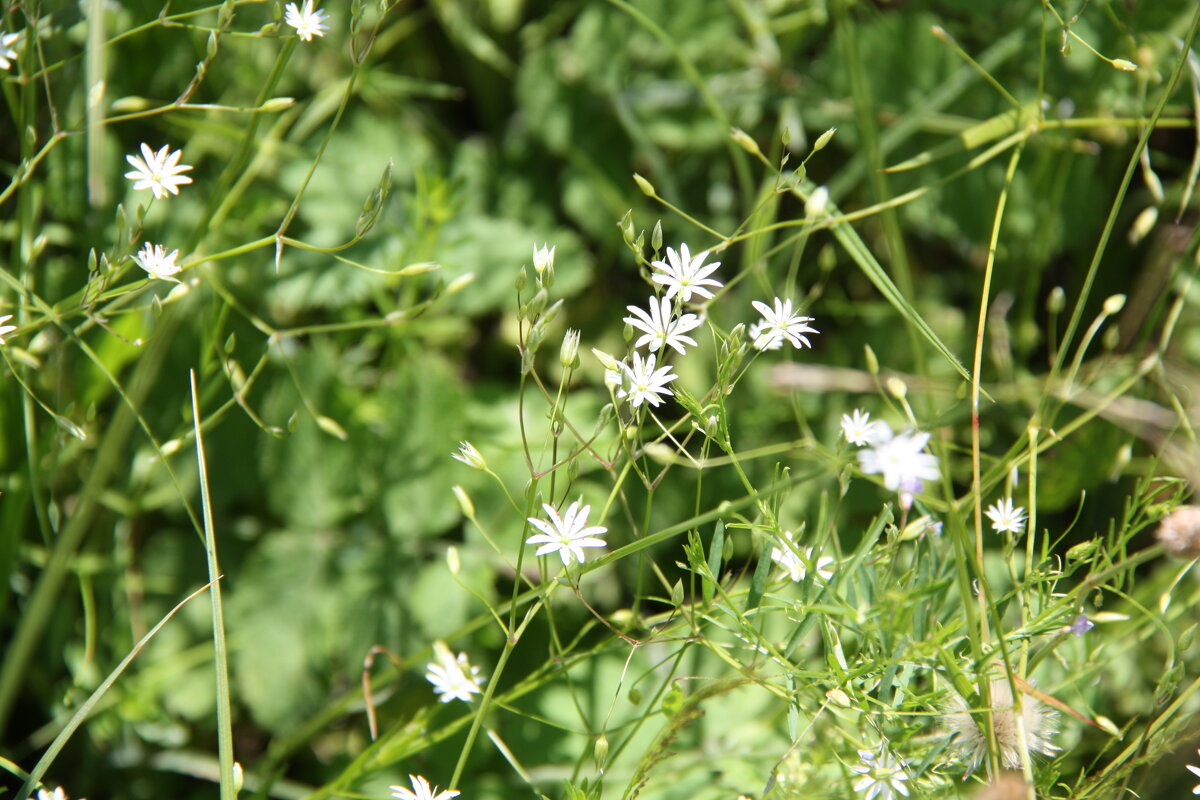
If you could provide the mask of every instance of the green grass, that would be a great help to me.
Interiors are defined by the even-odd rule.
[[[854,798],[873,763],[894,762],[911,798],[1001,797],[982,785],[1010,768],[1023,776],[1013,797],[1184,797],[1200,740],[1196,570],[1154,539],[1162,518],[1190,501],[1200,477],[1195,430],[1200,82],[1194,3],[697,2],[329,2],[327,34],[301,41],[276,3],[87,3],[6,5],[1,33],[16,32],[0,124],[0,314],[11,314],[0,399],[0,637],[0,760],[15,798],[60,785],[77,798],[223,797],[382,798],[417,774],[466,798]],[[703,315],[686,354],[656,352],[677,375],[661,405],[633,404],[605,376],[643,334],[621,320],[661,288],[653,264],[682,243],[718,262],[721,288],[674,311]],[[863,463],[840,423],[854,408],[929,441],[918,457],[938,467],[912,496]],[[579,501],[606,532],[581,565],[534,553],[531,522]],[[812,319],[811,348],[756,349],[753,302],[781,297]],[[157,200],[123,176],[140,144],[181,150],[193,182]],[[476,693],[441,704],[424,676],[430,663],[462,653],[481,670]],[[176,282],[152,278],[133,257],[149,242],[179,251]],[[1007,497],[1028,514],[1016,531],[996,532],[984,510]],[[555,248],[551,268],[530,257],[543,242]],[[560,352],[569,330],[579,332],[578,354]]]

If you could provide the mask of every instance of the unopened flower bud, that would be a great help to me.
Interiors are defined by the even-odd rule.
[[[749,154],[758,158],[763,157],[760,149],[754,139],[741,129],[733,126],[729,134],[735,143]]]
[[[1136,71],[1138,68],[1136,64],[1126,59],[1118,58],[1111,62],[1112,66],[1120,70],[1131,72]]]
[[[540,249],[535,244],[533,250],[533,265],[536,272],[540,277],[546,270],[553,268],[556,247],[547,248],[547,243],[543,243]]]
[[[447,548],[446,559],[448,568],[452,575],[457,576],[461,569],[461,563],[459,551],[456,546],[451,546]]]
[[[868,374],[874,375],[878,375],[879,369],[879,365],[877,357],[873,350],[869,344],[864,344],[864,352]]]
[[[1061,313],[1065,306],[1065,292],[1061,286],[1055,286],[1048,295],[1047,300],[1047,311],[1052,314]]]
[[[812,152],[817,152],[824,148],[829,143],[838,128],[832,127],[820,135],[815,142],[812,149]]]
[[[578,367],[580,362],[578,352],[580,337],[580,331],[569,328],[565,333],[560,350],[560,361],[563,366],[569,369],[574,369]]]
[[[829,198],[829,192],[826,186],[819,186],[809,196],[805,204],[805,212],[806,216],[811,217],[823,216],[828,208]]]
[[[472,501],[464,489],[458,485],[452,486],[452,491],[459,505],[464,517],[471,519],[475,519],[475,509]]]
[[[888,391],[895,397],[902,400],[907,394],[907,385],[903,380],[894,376],[886,378],[885,385]]]
[[[1185,506],[1178,508],[1162,520],[1155,536],[1170,555],[1182,559],[1193,559],[1200,558],[1200,506]]]
[[[468,272],[452,280],[446,289],[446,294],[451,295],[455,294],[476,280],[474,272]]]
[[[637,173],[633,173],[633,178],[635,183],[642,192],[647,196],[652,198],[657,196],[655,189],[651,183]]]
[[[487,465],[485,459],[473,445],[467,441],[461,441],[457,453],[452,454],[452,458],[461,462],[469,467],[478,471],[487,471]]]
[[[1126,300],[1126,295],[1122,294],[1114,294],[1105,299],[1103,306],[1103,312],[1107,315],[1113,315],[1119,312],[1125,304]]]

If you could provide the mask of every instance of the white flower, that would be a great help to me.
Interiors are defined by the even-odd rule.
[[[981,764],[988,748],[988,734],[973,717],[966,702],[954,693],[949,702],[943,709],[944,715],[940,728],[949,736],[951,748],[963,759],[969,772],[974,772]],[[992,712],[992,723],[1002,765],[1008,769],[1020,769],[1021,733],[1018,728],[1011,687],[1008,679],[1003,677],[991,681],[989,690]],[[1029,752],[1049,756],[1061,749],[1050,740],[1056,732],[1057,716],[1055,711],[1031,696],[1025,695],[1021,698],[1021,725]]]
[[[296,29],[296,34],[306,42],[311,41],[313,35],[323,37],[327,29],[324,20],[328,18],[328,14],[319,9],[314,11],[313,6],[313,0],[305,0],[302,9],[298,9],[295,3],[288,3],[285,9],[285,22],[290,26]]]
[[[541,532],[528,538],[526,544],[541,544],[536,553],[538,557],[557,550],[564,565],[569,565],[573,559],[582,564],[585,559],[583,547],[604,547],[606,543],[603,539],[591,534],[606,534],[607,528],[600,526],[587,526],[587,518],[590,512],[590,504],[580,507],[581,499],[571,504],[561,517],[555,508],[548,504],[543,504],[543,508],[550,521],[534,518],[528,518],[528,522]]]
[[[672,320],[673,312],[671,301],[665,297],[659,299],[652,296],[649,300],[649,313],[636,306],[626,306],[633,315],[622,320],[645,333],[635,343],[635,348],[645,345],[650,352],[657,352],[665,345],[673,348],[682,355],[685,353],[684,345],[696,346],[696,340],[682,334],[701,325],[701,319],[695,314],[684,314]]]
[[[427,665],[426,679],[432,684],[440,702],[446,703],[456,699],[468,702],[473,694],[480,694],[483,681],[479,668],[469,664],[467,653],[460,653],[456,658],[442,641],[438,641],[433,645],[438,660]]]
[[[894,792],[907,797],[910,791],[906,785],[908,778],[902,759],[898,759],[885,749],[881,749],[880,753],[863,750],[858,751],[862,763],[851,767],[851,770],[862,777],[853,787],[856,792],[866,792],[864,800],[873,800],[877,797],[887,800],[891,800]]]
[[[556,246],[547,248],[548,243],[544,243],[539,249],[535,243],[533,250],[533,263],[535,271],[538,275],[543,274],[548,268],[552,270],[554,263]]]
[[[843,414],[841,420],[841,432],[848,442],[860,447],[885,441],[891,437],[890,427],[879,421],[871,421],[869,413],[856,409],[849,415]]]
[[[1195,775],[1200,777],[1200,767],[1189,765],[1185,765],[1187,769]],[[1200,795],[1200,783],[1192,789],[1193,795]],[[1200,748],[1196,751],[1200,754]]]
[[[8,322],[12,317],[12,314],[0,316],[0,345],[5,343],[4,337],[17,330],[17,326],[4,324]]]
[[[0,33],[0,69],[10,69],[11,63],[17,60],[19,54],[10,46],[19,39],[19,34],[15,33]]]
[[[421,776],[410,775],[409,776],[413,789],[411,790],[405,787],[397,785],[390,786],[392,797],[398,800],[450,800],[460,794],[460,792],[449,790],[438,792],[437,787],[431,788],[427,780]]]
[[[940,475],[936,456],[923,452],[930,437],[930,433],[915,432],[900,434],[878,442],[876,446],[859,451],[858,456],[861,468],[866,475],[882,473],[885,486],[891,490],[901,490],[912,493],[919,492],[923,480],[937,480]]]
[[[776,349],[781,346],[785,338],[794,348],[811,347],[811,343],[804,334],[820,332],[806,324],[813,321],[812,317],[793,314],[791,300],[782,300],[776,296],[773,309],[759,300],[751,303],[764,319],[750,329],[753,346],[760,350]]]
[[[724,286],[721,282],[708,276],[720,266],[720,262],[703,265],[710,251],[703,251],[692,258],[687,244],[683,243],[678,253],[671,247],[667,247],[667,261],[655,261],[650,265],[662,272],[652,275],[652,280],[668,288],[664,296],[669,299],[680,293],[683,302],[689,302],[693,293],[705,298],[713,298],[713,293],[704,287],[711,286],[718,289]]]
[[[469,441],[460,441],[459,452],[451,454],[451,457],[457,460],[471,468],[480,471],[485,471],[487,467],[486,461],[476,448]]]
[[[1024,527],[1026,516],[1025,510],[1021,506],[1014,507],[1011,498],[1007,497],[989,506],[984,513],[991,519],[993,531],[1004,532],[1020,533]]]
[[[821,581],[829,581],[834,575],[830,568],[834,562],[833,557],[823,556],[816,558],[814,563],[812,547],[805,547],[802,557],[796,550],[793,531],[784,531],[785,546],[773,548],[771,554],[772,560],[784,567],[788,572],[792,582],[799,582],[806,577],[808,569],[815,567],[817,578]]]
[[[178,186],[192,183],[192,178],[179,174],[194,168],[189,165],[179,165],[182,150],[171,152],[166,144],[156,152],[151,150],[144,142],[139,146],[143,156],[127,155],[126,159],[135,169],[125,173],[125,177],[135,181],[133,190],[150,189],[156,198],[162,198],[166,193],[179,194]]]
[[[55,788],[53,792],[51,792],[43,788],[38,790],[38,800],[67,800],[67,796],[61,786]]]
[[[634,351],[631,356],[633,363],[632,367],[622,362],[620,365],[628,382],[628,387],[623,379],[616,393],[618,398],[629,397],[632,407],[636,408],[644,401],[656,407],[663,401],[658,395],[673,396],[673,392],[666,385],[679,376],[672,373],[669,365],[656,369],[656,356],[652,352],[643,360],[638,352]]]
[[[144,243],[143,249],[133,256],[134,260],[153,278],[176,281],[174,277],[182,268],[174,262],[179,254],[179,250],[173,250],[168,253],[163,245]]]

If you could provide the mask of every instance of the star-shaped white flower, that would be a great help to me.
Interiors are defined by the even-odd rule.
[[[644,401],[656,407],[663,401],[658,395],[673,396],[673,392],[666,386],[678,376],[672,373],[669,365],[656,369],[656,355],[652,353],[643,360],[638,352],[634,351],[631,357],[633,365],[621,364],[625,379],[616,392],[618,398],[628,397],[632,407],[636,408]]]
[[[303,8],[297,8],[296,3],[288,3],[285,9],[285,22],[296,30],[296,34],[306,42],[311,41],[313,36],[323,37],[327,29],[324,21],[328,18],[328,14],[319,9],[313,10],[313,0],[305,0]]]
[[[1014,506],[1011,498],[1007,497],[986,508],[985,512],[991,521],[993,530],[997,532],[1004,532],[1021,533],[1026,520],[1026,513],[1022,506]]]
[[[889,489],[914,493],[919,492],[923,481],[939,479],[940,475],[936,456],[923,452],[930,438],[930,433],[914,432],[895,435],[880,441],[873,447],[862,450],[857,454],[862,471],[867,474],[882,474],[885,486]]]
[[[440,702],[446,703],[456,699],[468,702],[473,694],[480,694],[483,681],[479,668],[470,664],[466,653],[459,653],[456,658],[442,641],[437,641],[434,645],[437,661],[428,664],[426,678],[434,687],[434,691],[438,694]]]
[[[773,308],[760,301],[752,301],[752,305],[763,317],[762,321],[754,324],[750,330],[753,346],[760,350],[777,349],[786,340],[795,348],[811,347],[811,343],[804,334],[820,332],[806,324],[814,318],[792,313],[792,300],[785,300],[775,297]]]
[[[19,39],[19,34],[15,33],[0,33],[0,69],[9,69],[12,63],[16,61],[18,57],[17,53],[11,46]]]
[[[460,795],[459,791],[448,790],[439,792],[436,786],[431,788],[427,780],[422,776],[417,776],[409,774],[409,778],[412,785],[412,790],[395,784],[389,787],[392,793],[392,797],[398,800],[449,800]]]
[[[178,186],[192,183],[192,178],[179,173],[194,169],[191,165],[179,164],[182,150],[171,152],[167,144],[157,151],[152,151],[144,142],[140,146],[142,156],[126,155],[127,162],[135,168],[124,176],[134,181],[134,190],[151,189],[156,199],[161,198],[168,193],[177,195],[179,191]]]
[[[564,565],[569,565],[573,559],[581,564],[585,561],[584,547],[603,547],[607,544],[603,539],[593,535],[606,533],[607,529],[601,526],[587,526],[587,518],[590,512],[590,504],[580,507],[581,499],[571,503],[563,516],[550,504],[543,504],[543,508],[550,521],[534,518],[528,518],[528,522],[541,532],[528,538],[526,544],[541,544],[535,554],[539,556],[557,551]]]
[[[635,348],[645,345],[650,352],[658,352],[664,345],[671,347],[681,354],[685,353],[684,345],[696,346],[696,340],[683,334],[701,325],[701,320],[697,315],[688,313],[674,319],[671,300],[666,297],[660,298],[650,297],[649,302],[649,313],[636,306],[626,306],[633,316],[627,317],[622,320],[645,333],[635,343]]]
[[[862,764],[851,766],[851,770],[862,777],[853,787],[856,792],[865,792],[864,800],[873,800],[878,797],[882,800],[892,800],[894,792],[907,797],[909,793],[906,783],[909,778],[905,770],[903,760],[899,760],[886,750],[882,750],[878,754],[872,751],[858,750]]]
[[[667,287],[665,298],[670,299],[679,294],[683,302],[689,302],[693,294],[706,298],[713,298],[713,293],[705,287],[722,288],[724,284],[709,276],[720,266],[721,262],[716,262],[707,265],[703,263],[709,254],[706,249],[692,258],[687,243],[682,243],[678,253],[671,247],[667,248],[667,262],[660,260],[652,262],[651,266],[660,271],[652,276],[652,280]]]
[[[843,414],[841,420],[841,431],[847,441],[859,447],[884,441],[892,437],[890,429],[885,423],[878,421],[871,421],[869,413],[855,408],[850,415]]]
[[[147,243],[144,244],[143,249],[133,256],[134,260],[153,278],[176,281],[173,276],[180,272],[181,267],[175,263],[179,254],[179,250],[173,250],[168,253],[163,245]]]
[[[821,581],[829,581],[834,575],[830,568],[834,562],[834,557],[824,556],[817,557],[814,564],[813,547],[805,547],[802,556],[797,552],[792,531],[784,531],[785,546],[773,548],[771,554],[772,560],[779,564],[787,570],[792,581],[797,582],[804,580],[807,574],[808,569],[815,568],[817,577]]]
[[[1198,777],[1200,777],[1200,767],[1189,765],[1185,765],[1188,770]],[[1193,795],[1200,795],[1200,783],[1193,788]],[[1200,748],[1196,751],[1200,754]]]
[[[5,336],[17,330],[17,326],[5,324],[14,316],[10,314],[6,315],[0,316],[0,345],[5,344]]]

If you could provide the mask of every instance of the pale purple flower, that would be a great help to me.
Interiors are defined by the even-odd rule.
[[[914,431],[893,436],[857,453],[861,468],[865,474],[882,474],[885,486],[892,491],[900,490],[911,494],[919,491],[923,481],[939,479],[940,475],[936,456],[923,452],[931,434]]]
[[[670,299],[679,294],[683,302],[689,302],[693,294],[710,299],[715,295],[706,287],[723,288],[723,283],[709,276],[719,267],[721,262],[715,262],[707,265],[703,264],[710,251],[702,251],[693,258],[686,243],[682,243],[678,253],[669,246],[666,251],[667,261],[652,261],[651,266],[660,271],[651,276],[653,281],[667,287],[665,298]]]
[[[649,302],[649,313],[636,306],[626,306],[633,315],[622,320],[645,333],[635,343],[635,348],[645,345],[650,352],[656,352],[669,345],[681,355],[685,353],[684,345],[695,346],[697,341],[683,334],[701,325],[701,320],[697,315],[689,313],[673,318],[672,301],[665,297],[661,298],[650,297]]]

